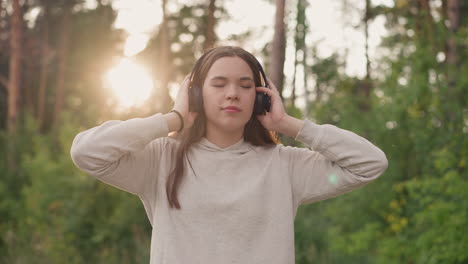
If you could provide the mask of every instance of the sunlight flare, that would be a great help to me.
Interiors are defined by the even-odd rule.
[[[149,39],[149,36],[145,34],[130,34],[125,43],[124,51],[124,55],[128,57],[130,57],[136,54],[145,49]]]
[[[119,64],[107,72],[105,78],[117,100],[117,103],[123,107],[130,107],[143,104],[146,99],[148,99],[153,88],[153,81],[150,76],[144,68],[128,59],[124,57]]]

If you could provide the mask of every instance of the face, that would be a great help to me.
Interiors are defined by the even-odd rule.
[[[204,109],[207,120],[207,129],[214,129],[225,132],[243,132],[244,127],[252,115],[256,91],[252,71],[246,62],[242,59],[238,57],[223,57],[214,62],[207,74],[206,78],[203,85],[202,93],[204,105]]]

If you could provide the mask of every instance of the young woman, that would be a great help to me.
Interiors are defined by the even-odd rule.
[[[268,78],[269,88],[263,87],[259,64],[253,55],[240,48],[227,46],[214,48],[206,52],[196,63],[191,74],[184,79],[175,101],[174,110],[166,114],[158,113],[149,117],[120,121],[112,120],[78,134],[74,140],[71,150],[72,159],[80,169],[106,183],[140,196],[152,226],[151,264],[222,263],[253,263],[276,264],[295,263],[294,248],[294,219],[299,206],[334,197],[361,187],[380,176],[388,166],[385,154],[369,141],[352,132],[327,124],[320,125],[308,120],[301,120],[288,115],[285,111],[278,90]],[[307,145],[312,149],[283,146],[275,138],[276,133],[285,134]],[[270,111],[258,115],[256,94],[268,94],[271,101]],[[177,131],[175,137],[167,134]],[[189,112],[189,100],[193,109]]]

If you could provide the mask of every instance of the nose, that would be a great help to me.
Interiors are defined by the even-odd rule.
[[[226,95],[226,99],[231,100],[235,100],[239,99],[239,87],[237,85],[233,84],[227,86],[225,97]]]

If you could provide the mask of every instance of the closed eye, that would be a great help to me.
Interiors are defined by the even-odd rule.
[[[221,88],[225,86],[223,85],[213,85],[213,87],[216,87]],[[253,86],[240,86],[243,88],[250,88]]]
[[[212,84],[213,87],[222,88],[224,87],[224,84]],[[247,88],[252,88],[252,85],[243,85],[240,87],[244,88],[249,89]]]

